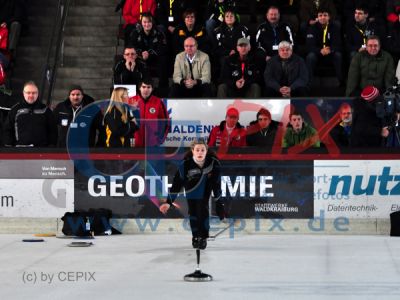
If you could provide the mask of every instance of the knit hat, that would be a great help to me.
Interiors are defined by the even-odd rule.
[[[236,108],[232,107],[228,109],[226,113],[226,116],[234,116],[239,117],[239,112]]]
[[[379,96],[379,91],[376,87],[372,86],[366,86],[362,91],[361,96],[363,99],[369,102],[373,101],[375,99]]]
[[[70,95],[70,93],[74,90],[80,90],[83,95],[83,90],[81,86],[79,85],[71,85],[69,89],[68,95]]]

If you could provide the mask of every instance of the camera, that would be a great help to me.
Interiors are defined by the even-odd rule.
[[[376,104],[376,113],[377,117],[385,120],[389,121],[389,126],[392,125],[393,121],[397,120],[397,115],[400,111],[400,84],[387,89],[383,94],[383,97]]]

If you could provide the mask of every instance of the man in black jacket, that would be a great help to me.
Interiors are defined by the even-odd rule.
[[[381,41],[384,35],[384,29],[380,25],[374,21],[369,21],[369,12],[366,8],[357,6],[355,9],[353,22],[348,25],[346,31],[346,46],[348,54],[349,64],[353,57],[357,52],[366,51],[366,41],[369,36],[374,35],[380,36]]]
[[[84,94],[82,87],[78,85],[73,85],[70,89],[69,94],[67,99],[56,106],[53,113],[57,123],[58,131],[57,147],[66,147],[68,131],[71,128],[77,129],[80,127],[84,128],[89,127],[88,145],[89,147],[100,146],[104,146],[104,128],[102,124],[102,115],[100,111],[94,115],[90,113],[82,111],[86,106],[94,102],[94,99],[89,96]],[[75,122],[79,113],[80,116],[80,120],[79,124]],[[79,145],[83,147],[87,145]]]
[[[24,99],[12,107],[5,123],[4,142],[5,146],[30,147],[44,147],[55,146],[57,141],[57,127],[51,110],[44,104],[38,101],[38,97],[39,93],[37,85],[32,81],[28,81],[23,88],[23,93]]]
[[[244,38],[240,38],[237,42],[237,53],[230,56],[226,59],[222,67],[221,78],[222,83],[218,86],[217,97],[220,98],[235,97],[258,98],[261,94],[261,89],[259,84],[260,78],[260,71],[253,57],[250,53],[250,43],[248,39]]]
[[[318,11],[318,21],[308,29],[307,38],[307,45],[308,53],[306,58],[306,62],[311,79],[312,79],[317,63],[325,64],[329,63],[333,63],[335,70],[336,76],[339,81],[340,85],[344,84],[343,80],[342,65],[342,42],[339,28],[332,22],[330,22],[330,12],[322,6]]]
[[[123,59],[119,61],[116,65],[114,69],[114,84],[126,84],[133,85],[133,84],[137,86],[144,78],[148,77],[148,73],[146,64],[139,58],[136,49],[130,46],[124,49]]]
[[[280,12],[278,8],[272,5],[268,10],[266,14],[266,21],[260,25],[257,31],[256,36],[256,58],[261,70],[263,70],[267,61],[273,56],[278,53],[278,46],[281,41],[288,41],[293,44],[294,42],[293,38],[292,31],[289,25],[280,21]]]
[[[272,147],[274,146],[276,134],[280,125],[280,123],[272,119],[271,114],[268,109],[262,108],[257,112],[257,120],[251,122],[247,130],[247,136],[246,138],[247,146],[253,146],[265,148],[266,152],[271,152]],[[276,144],[279,148],[281,147],[280,142],[282,141],[277,141]]]
[[[267,97],[302,97],[307,96],[308,92],[309,77],[306,65],[303,59],[299,56],[293,53],[292,45],[289,42],[283,41],[279,43],[278,54],[268,61],[266,67],[264,75],[266,89],[265,93]]]

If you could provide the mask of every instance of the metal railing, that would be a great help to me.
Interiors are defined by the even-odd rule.
[[[64,33],[66,21],[71,1],[72,0],[58,0],[57,11],[54,17],[53,30],[49,44],[47,52],[46,62],[44,67],[40,90],[42,91],[40,100],[42,103],[46,103],[46,105],[50,106],[51,100],[56,78],[57,68],[59,63],[59,59],[63,57],[64,39]]]

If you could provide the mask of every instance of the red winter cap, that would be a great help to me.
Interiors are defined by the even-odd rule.
[[[363,99],[369,102],[374,100],[375,99],[379,96],[379,91],[376,87],[372,86],[366,86],[362,91],[361,96]]]

